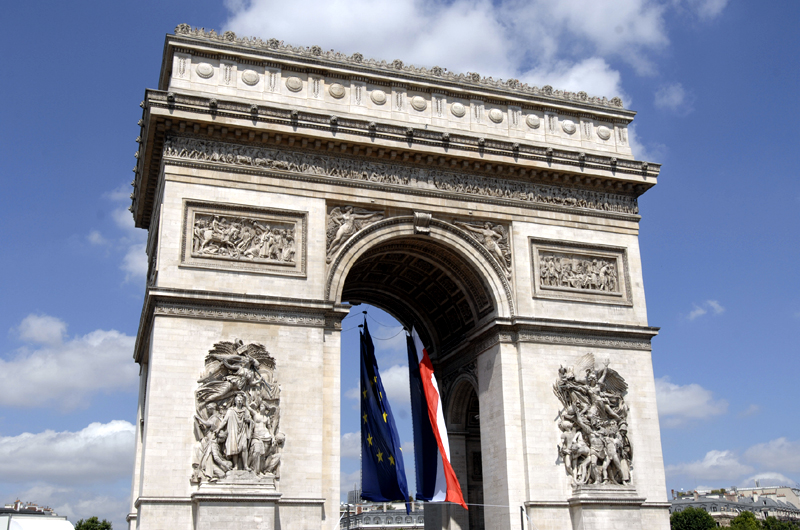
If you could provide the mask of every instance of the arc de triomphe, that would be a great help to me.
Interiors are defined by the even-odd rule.
[[[149,274],[135,353],[142,370],[130,527],[143,529],[332,529],[338,527],[340,488],[340,327],[351,303],[368,301],[421,330],[442,390],[453,463],[470,509],[427,505],[425,528],[518,529],[521,506],[537,529],[668,528],[668,513],[650,344],[658,329],[648,326],[638,241],[638,197],[655,184],[660,166],[633,160],[627,132],[634,115],[620,101],[465,74],[370,60],[363,57],[178,26],[166,39],[158,89],[145,91],[131,209],[137,227],[148,230]]]

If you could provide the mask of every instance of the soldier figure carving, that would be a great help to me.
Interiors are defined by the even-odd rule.
[[[200,385],[195,393],[197,413],[194,418],[195,435],[198,442],[191,480],[195,483],[226,481],[232,478],[231,472],[243,472],[256,482],[263,478],[279,478],[280,454],[286,436],[279,432],[280,388],[274,381],[275,361],[261,344],[245,344],[240,340],[233,342],[218,342],[206,356],[204,375],[197,381]]]
[[[562,432],[559,453],[573,485],[584,484],[629,484],[631,480],[632,454],[630,442],[627,436],[627,420],[628,408],[624,401],[627,385],[622,377],[614,370],[609,368],[609,360],[605,361],[599,371],[595,367],[595,356],[590,353],[582,357],[575,367],[559,367],[559,377],[553,387],[554,392],[563,405],[558,425]],[[575,372],[586,374],[582,380],[577,377]]]

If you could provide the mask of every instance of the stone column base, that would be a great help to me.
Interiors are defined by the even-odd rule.
[[[573,490],[573,495],[568,501],[573,530],[614,530],[618,529],[635,530],[642,530],[641,508],[646,498],[639,497],[633,486],[606,485],[578,485]]]

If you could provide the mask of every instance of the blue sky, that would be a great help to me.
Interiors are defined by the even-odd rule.
[[[800,182],[796,165],[800,43],[796,31],[800,10],[798,2],[742,2],[723,0],[504,0],[299,2],[241,1],[40,2],[35,0],[5,5],[2,44],[7,60],[2,73],[0,123],[0,210],[5,229],[0,264],[0,461],[0,501],[28,500],[50,505],[73,519],[97,514],[123,527],[130,487],[137,376],[131,355],[144,290],[143,232],[133,228],[127,208],[143,91],[156,85],[165,34],[181,23],[363,54],[373,57],[507,78],[622,99],[638,113],[633,137],[637,158],[664,163],[658,185],[641,198],[641,248],[650,324],[663,328],[653,344],[668,489],[738,485],[760,475],[768,482],[800,481],[800,425],[797,421],[800,311],[800,244]],[[379,359],[383,372],[402,381],[403,353],[393,341]],[[375,337],[388,337],[398,331],[389,316],[373,311]],[[343,416],[344,451],[358,419]],[[357,467],[356,459],[343,459],[343,483]],[[343,413],[356,402],[343,395]],[[343,380],[343,394],[356,383]]]

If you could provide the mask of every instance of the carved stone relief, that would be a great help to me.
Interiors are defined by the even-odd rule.
[[[336,178],[415,187],[423,187],[420,183],[431,183],[436,190],[485,197],[629,214],[638,214],[637,200],[633,197],[599,191],[554,186],[453,172],[436,169],[427,169],[346,157],[334,157],[325,155],[227,143],[186,137],[172,137],[165,141],[164,156],[199,162],[213,162],[253,168],[284,170],[313,175],[322,175]]]
[[[248,69],[243,72],[241,77],[243,82],[249,86],[253,86],[257,84],[259,80],[259,74],[253,70]]]
[[[594,291],[619,292],[619,283],[616,259],[568,253],[539,251],[540,286],[544,287],[559,287]]]
[[[341,247],[350,237],[363,228],[383,219],[384,215],[382,211],[371,211],[348,205],[333,207],[328,214],[326,236],[327,262],[330,263],[332,258]]]
[[[214,68],[210,63],[202,62],[197,65],[196,70],[197,75],[205,79],[212,77],[214,73]]]
[[[295,92],[299,92],[303,87],[303,83],[300,78],[295,76],[290,76],[286,81],[286,86],[290,91]]]
[[[187,201],[186,206],[182,264],[207,268],[244,270],[295,275],[305,274],[306,250],[306,213],[254,208],[242,206]]]
[[[487,222],[463,222],[455,221],[454,224],[463,229],[472,237],[480,242],[497,262],[501,265],[508,279],[511,277],[511,249],[508,237],[508,229],[504,225]]]
[[[589,353],[581,358],[575,366],[559,367],[559,375],[552,389],[563,406],[558,416],[558,427],[562,431],[558,451],[573,485],[592,484],[610,484],[617,485],[630,484],[633,458],[631,443],[628,437],[628,409],[624,397],[627,392],[627,384],[619,373],[609,367],[608,359],[598,368],[593,354]]]
[[[377,105],[383,105],[387,99],[386,94],[384,91],[377,89],[373,89],[370,95],[371,100]]]
[[[281,454],[286,438],[280,430],[280,389],[275,376],[275,361],[261,344],[253,343],[246,345],[240,340],[232,342],[219,342],[206,354],[204,371],[198,382],[200,386],[195,393],[196,413],[194,417],[194,431],[197,442],[195,450],[191,480],[193,483],[216,482],[237,482],[260,483],[274,488],[274,481],[279,480]]]
[[[619,247],[604,247],[549,240],[532,239],[532,259],[534,270],[534,295],[538,297],[572,299],[606,303],[631,305],[627,273],[627,250]]]

